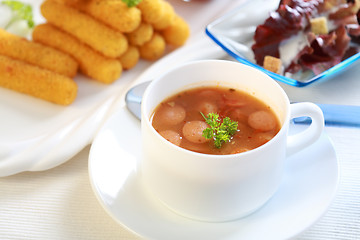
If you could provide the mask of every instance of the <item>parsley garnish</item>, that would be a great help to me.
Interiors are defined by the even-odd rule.
[[[142,1],[140,0],[122,0],[123,2],[127,4],[128,7],[133,7],[140,3]]]
[[[33,28],[34,27],[33,14],[31,5],[23,3],[19,1],[11,0],[3,0],[5,1],[1,1],[1,3],[6,5],[9,6],[14,13],[13,17],[9,23],[8,26],[12,24],[14,22],[20,19],[25,20],[26,20],[29,28]]]
[[[232,136],[236,133],[238,125],[238,122],[234,121],[232,121],[229,117],[225,117],[221,122],[219,115],[216,113],[210,113],[206,116],[202,113],[200,112],[203,117],[205,121],[210,127],[205,129],[202,136],[203,136],[207,139],[214,139],[214,144],[216,148],[220,148],[223,142],[230,141]]]

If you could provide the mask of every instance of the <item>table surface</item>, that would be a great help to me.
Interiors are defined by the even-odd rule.
[[[26,172],[6,177],[0,178],[0,239],[140,239],[137,235],[116,222],[107,214],[98,201],[90,185],[88,170],[88,157],[91,144],[67,162],[57,167],[41,172]],[[317,223],[295,238],[299,240],[334,239],[343,240],[360,239],[360,128],[331,127],[327,126],[325,130],[333,143],[340,165],[340,182],[337,194],[329,209]],[[296,88],[280,83],[292,101],[308,101],[322,103],[360,105],[360,69],[358,63],[347,71],[336,77],[325,82],[313,84],[305,88]],[[171,1],[174,5],[176,11],[190,23],[193,36],[203,30],[208,23],[244,1],[194,0],[190,4],[178,1]],[[200,11],[206,13],[199,21],[195,13]],[[201,36],[206,38],[205,33]]]

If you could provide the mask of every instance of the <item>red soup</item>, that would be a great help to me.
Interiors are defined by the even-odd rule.
[[[183,91],[173,96],[160,103],[155,110],[152,117],[152,124],[156,131],[166,139],[176,145],[192,151],[209,154],[233,154],[251,150],[264,144],[276,135],[280,128],[280,124],[276,116],[270,108],[265,103],[246,93],[231,88],[215,87],[202,87]],[[225,130],[226,137],[222,136]]]

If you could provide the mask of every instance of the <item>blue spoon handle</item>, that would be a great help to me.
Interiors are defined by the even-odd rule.
[[[325,124],[328,126],[334,126],[355,127],[360,127],[360,106],[341,105],[327,104],[316,104],[322,109],[324,116],[325,120]],[[304,124],[309,124],[311,121],[311,119],[307,117],[302,117],[304,118],[297,118],[293,119],[294,124],[295,123]]]

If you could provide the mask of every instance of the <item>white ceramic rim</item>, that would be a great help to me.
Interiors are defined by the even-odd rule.
[[[148,115],[147,113],[142,115],[142,121],[145,121],[145,124],[148,125],[155,136],[160,139],[162,143],[174,148],[176,148],[180,151],[184,151],[195,156],[205,156],[209,159],[232,159],[236,155],[241,156],[245,156],[249,154],[253,154],[272,144],[282,135],[284,131],[288,131],[288,126],[290,119],[290,100],[285,92],[277,82],[264,73],[254,68],[241,63],[225,60],[196,60],[181,64],[172,68],[160,75],[156,79],[152,80],[144,93],[141,107],[141,111],[144,112],[145,110],[144,99],[148,98],[151,92],[156,87],[157,83],[173,71],[186,67],[190,65],[199,64],[205,64],[210,63],[223,64],[240,65],[245,68],[258,74],[263,76],[267,81],[271,82],[273,86],[277,89],[282,96],[285,102],[286,107],[285,112],[283,119],[278,119],[281,123],[281,127],[278,133],[270,140],[266,143],[254,149],[244,152],[234,154],[220,155],[208,154],[200,153],[185,149],[175,145],[168,141],[164,138],[153,128],[149,117],[143,117],[144,115]],[[177,93],[195,86],[193,86],[185,86],[176,92],[171,92],[167,94],[167,98]],[[156,109],[152,109],[149,113],[154,111]],[[209,81],[202,81],[205,83]],[[216,81],[211,81],[212,82],[218,82]]]

